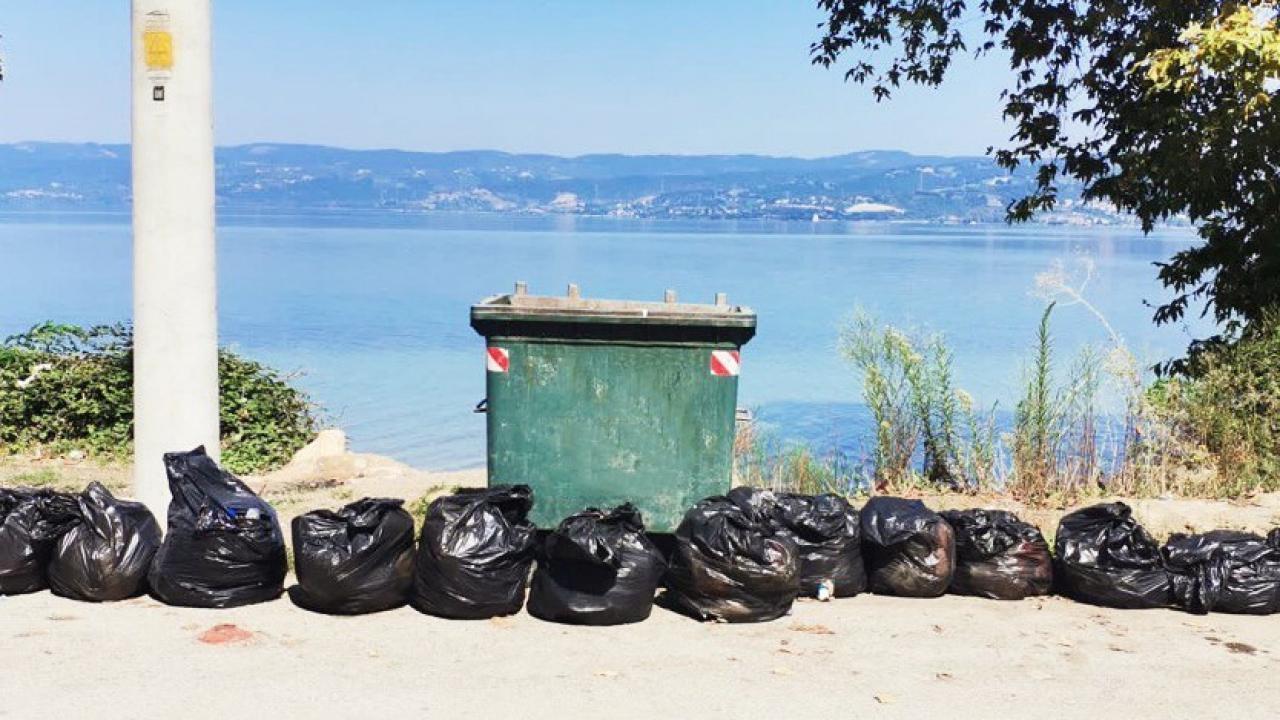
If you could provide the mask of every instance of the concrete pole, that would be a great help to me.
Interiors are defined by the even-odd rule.
[[[216,285],[211,27],[210,0],[132,0],[132,152],[134,267],[134,493],[164,522],[170,495],[162,460],[163,453],[203,445],[216,459],[219,448]]]

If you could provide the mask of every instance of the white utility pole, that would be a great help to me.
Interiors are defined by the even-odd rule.
[[[164,523],[170,497],[162,454],[203,445],[216,458],[219,450],[214,169],[210,0],[132,0],[132,161],[134,268],[134,492]]]

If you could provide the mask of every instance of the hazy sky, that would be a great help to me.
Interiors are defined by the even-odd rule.
[[[842,72],[810,66],[807,52],[820,16],[810,0],[647,0],[604,2],[585,0],[375,0],[214,0],[216,132],[219,145],[271,141],[422,150],[495,149],[563,154],[598,152],[651,153],[759,153],[813,156],[876,148],[903,149],[920,153],[977,154],[1005,138],[996,101],[1007,71],[1000,59],[965,60],[943,90],[909,90],[878,106],[865,89],[843,83]],[[127,141],[129,130],[129,0],[0,0],[0,48],[6,59],[6,79],[0,86],[0,142],[26,140]]]

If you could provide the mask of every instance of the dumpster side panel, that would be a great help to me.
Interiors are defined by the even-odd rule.
[[[672,532],[690,506],[702,498],[727,491],[731,478],[737,387],[737,376],[717,376],[710,371],[712,349],[732,349],[736,346],[654,346],[490,338],[489,346],[505,348],[509,362],[506,372],[489,372],[487,386],[490,484],[527,483],[534,488],[533,520],[539,527],[550,528],[569,515],[590,506],[607,507],[632,501],[642,512],[650,531]]]

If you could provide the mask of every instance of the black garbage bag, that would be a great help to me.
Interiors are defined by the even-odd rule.
[[[274,509],[234,476],[220,469],[201,447],[193,451],[166,453],[164,457],[172,498],[168,511],[168,529],[148,576],[151,591],[160,601],[173,605],[197,607],[228,608],[276,599],[282,593],[287,564],[283,535]]]
[[[534,574],[528,601],[528,613],[543,620],[573,624],[598,626],[627,624],[642,621],[650,615],[656,591],[666,570],[665,559],[646,534],[640,512],[629,503],[607,512],[592,508],[568,517],[548,536]]]
[[[802,595],[818,597],[821,584],[829,582],[832,597],[850,597],[868,590],[868,581],[862,555],[862,542],[859,513],[843,497],[833,494],[808,495],[779,494],[774,516],[777,526],[795,542],[799,553],[800,573],[800,591]]]
[[[667,590],[663,601],[674,609],[699,619],[726,622],[756,622],[772,620],[788,613],[799,591],[800,567],[796,545],[788,535],[777,530],[773,523],[776,501],[772,493],[738,487],[727,495],[703,499],[688,511],[675,533],[675,547],[666,579]]]
[[[0,595],[13,595],[35,592],[47,588],[47,567],[57,541],[76,521],[75,501],[72,496],[46,489],[33,489],[21,488],[12,490],[0,488]]]
[[[861,510],[860,517],[870,588],[874,593],[910,597],[936,597],[945,593],[953,577],[955,557],[954,533],[950,525],[938,514],[928,509],[922,501],[884,496],[872,497]]]
[[[413,576],[414,520],[399,499],[364,498],[334,511],[319,509],[294,518],[291,525],[297,584],[290,589],[290,598],[301,607],[323,613],[349,615],[369,613],[395,608],[406,603]]]
[[[1019,519],[1015,514],[1000,510],[972,509],[960,511],[945,511],[939,514],[953,527],[956,548],[955,569],[949,589],[952,593],[1004,600],[1017,600],[1032,596],[1048,595],[1052,590],[1053,562],[1048,545],[1038,528]]]
[[[1065,515],[1060,521],[1055,542],[1054,584],[1058,593],[1085,603],[1110,607],[1132,609],[1169,607],[1172,603],[1171,583],[1156,542],[1131,516],[1131,509],[1124,503],[1116,502],[1090,506]]]
[[[146,576],[161,542],[162,530],[150,510],[141,503],[117,499],[101,483],[93,482],[76,499],[78,520],[58,541],[48,567],[48,581],[54,594],[74,599],[93,602],[115,601],[137,596],[147,592]]]
[[[420,538],[410,601],[415,608],[428,614],[457,619],[481,619],[518,613],[524,603],[525,590],[536,548],[536,530],[526,517],[533,504],[532,490],[526,484],[465,490],[437,499],[429,506]]]
[[[1254,534],[1227,530],[1220,530],[1196,535],[1174,534],[1161,550],[1171,577],[1174,598],[1179,606],[1193,613],[1215,612],[1263,615],[1280,613],[1280,530],[1273,530],[1267,539]]]

